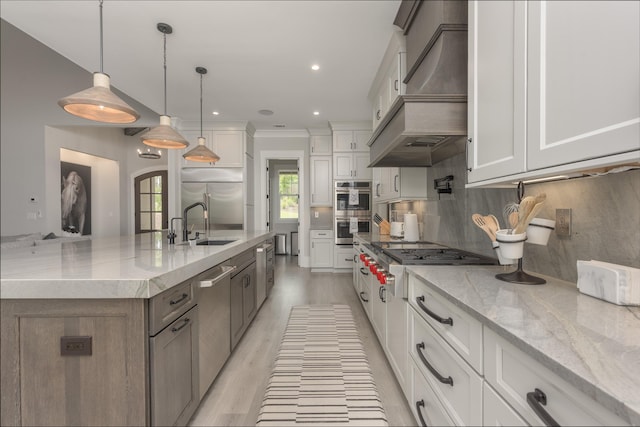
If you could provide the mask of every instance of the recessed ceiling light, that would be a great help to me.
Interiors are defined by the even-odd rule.
[[[315,111],[312,113],[316,116],[317,116],[321,113],[319,111]]]
[[[217,116],[218,114],[219,116],[219,112],[217,111],[213,111],[212,114]]]
[[[317,71],[321,68],[320,67],[318,64],[313,64],[311,67],[312,70]]]
[[[258,111],[259,114],[267,116],[273,115],[274,113],[273,111],[266,109],[262,109]]]

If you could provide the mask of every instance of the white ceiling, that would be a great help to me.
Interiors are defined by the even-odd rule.
[[[372,118],[367,94],[392,32],[398,29],[392,25],[400,0],[310,1],[242,1],[107,1],[103,4],[104,44],[104,72],[110,75],[112,85],[160,114],[164,112],[163,89],[163,35],[155,28],[160,21],[173,26],[173,34],[167,35],[167,114],[188,121],[199,121],[200,113],[199,75],[194,71],[197,65],[209,69],[204,78],[204,121],[249,120],[259,130],[274,129],[274,125],[285,124],[287,129],[297,129],[327,127],[327,121],[366,121]],[[1,0],[0,13],[2,18],[90,72],[99,71],[99,2],[94,0],[54,1]],[[78,83],[78,91],[91,86],[90,80]],[[257,113],[261,109],[273,110],[272,117]],[[322,67],[316,73],[310,68],[315,62]],[[214,118],[211,114],[216,109],[221,114]],[[313,111],[320,111],[320,116],[313,116]]]

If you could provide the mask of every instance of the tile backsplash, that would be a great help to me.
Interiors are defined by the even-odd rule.
[[[546,193],[547,197],[544,207],[538,217],[555,219],[556,209],[564,208],[572,210],[571,236],[567,238],[559,238],[553,231],[547,246],[524,244],[523,270],[552,276],[572,282],[577,282],[576,260],[598,260],[640,268],[640,169],[621,173],[544,183],[528,184],[525,189],[525,196]],[[516,188],[465,189],[465,173],[464,156],[460,155],[442,162],[430,168],[430,179],[454,174],[453,194],[441,194],[440,199],[393,206],[397,209],[411,209],[421,217],[422,239],[458,248],[493,256],[490,240],[483,231],[471,222],[472,213],[493,214],[499,219],[502,227],[507,227],[501,211],[508,202],[517,202]]]

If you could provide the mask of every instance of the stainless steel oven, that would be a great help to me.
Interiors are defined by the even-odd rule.
[[[351,233],[351,218],[341,218],[335,217],[335,244],[342,245],[349,245],[353,244],[353,233]],[[363,217],[353,217],[356,218],[358,230],[359,233],[369,233],[371,230],[371,219]]]
[[[346,218],[355,216],[371,218],[371,208],[372,202],[371,185],[371,181],[335,181],[334,208],[334,218]]]

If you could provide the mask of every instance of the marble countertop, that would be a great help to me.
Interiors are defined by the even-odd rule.
[[[495,279],[495,273],[512,270],[504,267],[460,266],[412,266],[407,269],[430,284],[432,288],[571,384],[633,425],[640,425],[640,307],[619,306],[579,293],[575,284],[540,275],[547,280],[547,284],[539,286],[516,285]]]
[[[239,253],[256,245],[275,233],[264,231],[216,231],[208,233],[207,239],[227,239],[236,241],[222,246],[192,246],[188,244],[169,245],[165,233],[148,233],[131,236],[121,236],[22,248],[2,249],[0,253],[0,299],[36,299],[58,298],[63,299],[114,298],[150,298],[220,263]]]

